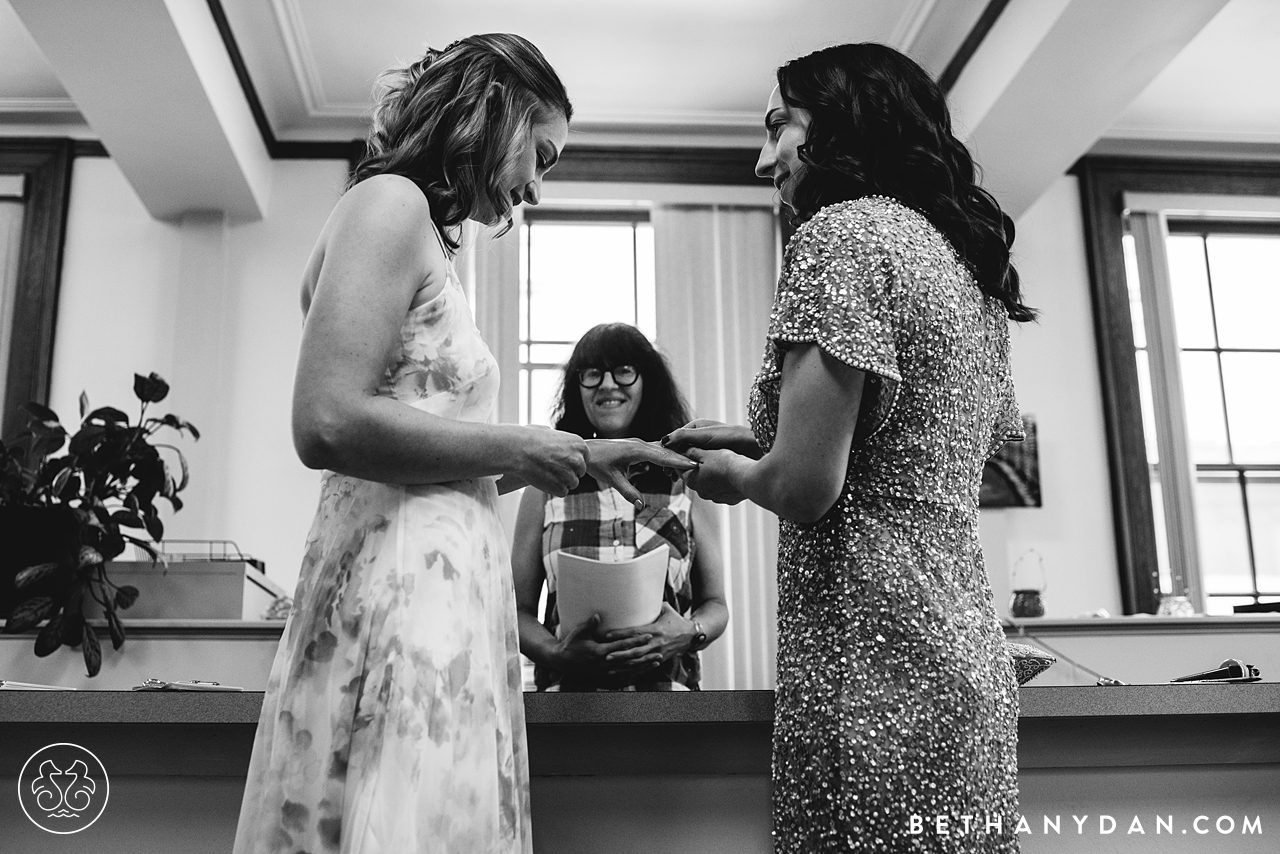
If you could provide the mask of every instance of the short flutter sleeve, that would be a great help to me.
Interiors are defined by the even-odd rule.
[[[826,207],[800,227],[787,246],[785,262],[767,333],[771,343],[780,351],[795,343],[816,343],[826,354],[868,374],[870,396],[863,392],[868,405],[860,419],[859,434],[871,435],[882,426],[891,411],[901,377],[895,340],[894,261],[883,232],[878,229],[874,213],[854,201]]]

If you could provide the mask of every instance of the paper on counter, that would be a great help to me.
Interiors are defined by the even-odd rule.
[[[558,550],[549,555],[556,578],[556,603],[560,622],[558,633],[562,636],[590,618],[592,614],[600,614],[600,628],[604,631],[650,624],[661,614],[668,561],[669,547],[664,545],[630,560],[604,561],[579,556],[563,550]]]

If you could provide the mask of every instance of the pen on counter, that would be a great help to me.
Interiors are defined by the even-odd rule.
[[[60,691],[73,691],[77,689],[71,687],[22,682],[11,680],[0,680],[0,689],[21,690]]]

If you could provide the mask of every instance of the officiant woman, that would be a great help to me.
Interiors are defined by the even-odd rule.
[[[534,661],[536,686],[539,691],[669,691],[700,689],[700,651],[722,634],[728,622],[716,511],[685,488],[683,481],[660,468],[640,466],[631,481],[644,497],[642,509],[620,498],[617,492],[586,475],[563,497],[528,488],[521,500],[512,550],[521,652]],[[579,340],[563,370],[561,393],[552,418],[556,429],[584,437],[654,441],[688,421],[688,411],[666,361],[638,328],[614,322],[594,327]],[[576,626],[561,627],[556,606],[556,578],[546,557],[560,548],[601,561],[629,559],[665,545],[670,551],[661,615],[650,625],[601,633],[594,619]],[[537,609],[544,584],[548,592],[542,622]]]

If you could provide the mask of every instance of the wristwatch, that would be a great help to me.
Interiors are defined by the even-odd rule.
[[[693,618],[694,635],[689,648],[689,652],[699,652],[704,649],[709,645],[709,640],[707,634],[699,620]]]

